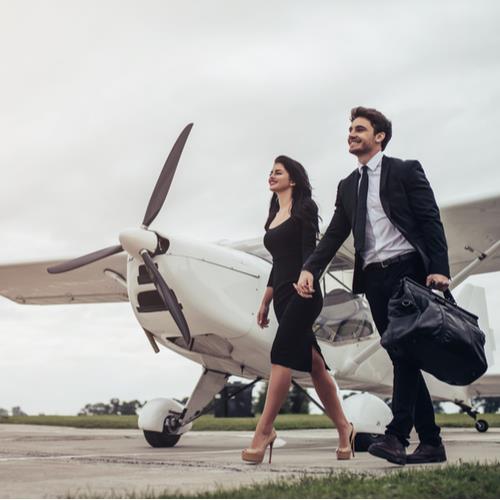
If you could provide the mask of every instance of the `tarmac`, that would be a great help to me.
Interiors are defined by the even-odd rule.
[[[0,428],[0,498],[48,498],[73,496],[102,497],[120,497],[133,494],[144,497],[168,491],[188,494],[220,487],[233,487],[304,474],[321,475],[342,470],[382,474],[402,468],[364,453],[357,453],[353,460],[337,462],[334,452],[336,445],[335,431],[330,429],[298,430],[279,431],[272,458],[272,464],[265,463],[258,465],[244,464],[240,457],[241,449],[249,445],[253,433],[246,431],[188,432],[173,448],[153,449],[146,443],[140,430],[83,429],[77,428],[2,424]],[[472,429],[444,429],[443,434],[448,456],[448,464],[463,462],[494,462],[500,460],[500,428],[491,428],[484,434]],[[407,464],[406,468],[422,467]]]

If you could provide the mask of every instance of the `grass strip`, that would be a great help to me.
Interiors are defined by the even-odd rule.
[[[113,415],[97,416],[50,416],[32,416],[0,417],[0,423],[39,425],[48,425],[87,428],[118,429],[136,429],[138,417],[134,415],[130,416],[117,416]],[[243,430],[254,431],[258,417],[238,418],[216,418],[211,415],[203,415],[193,423],[193,431],[239,431]],[[275,425],[277,430],[323,428],[332,428],[332,422],[324,415],[287,414],[278,416]],[[436,417],[438,425],[445,427],[470,428],[474,426],[474,421],[465,414],[438,414]],[[479,417],[488,421],[490,427],[500,427],[500,414],[486,414]]]
[[[39,425],[59,426],[68,427],[106,429],[136,429],[138,417],[136,415],[126,416],[109,415],[95,416],[71,416],[49,415],[41,415],[39,416],[28,416],[0,417],[0,424],[16,424]]]
[[[181,494],[178,490],[157,492],[151,489],[139,493],[128,491],[123,492],[113,491],[106,495],[78,491],[74,494],[69,494],[68,498],[204,498],[380,498],[500,498],[500,463],[491,464],[466,464],[443,466],[434,466],[423,468],[405,468],[377,476],[365,473],[335,472],[321,477],[305,475],[235,488],[219,488],[205,492]]]
[[[320,478],[308,476],[304,476],[294,480],[284,480],[228,490],[224,489],[194,495],[193,498],[498,498],[500,494],[500,464],[490,465],[466,464],[421,470],[403,470],[380,477],[343,472]],[[169,495],[160,495],[156,498],[169,498]],[[175,498],[190,498],[179,495]]]

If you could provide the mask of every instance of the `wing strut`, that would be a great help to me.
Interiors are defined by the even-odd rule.
[[[372,341],[368,346],[359,353],[346,361],[341,370],[338,370],[336,374],[342,377],[354,375],[357,370],[361,364],[373,355],[380,349],[382,348],[379,338]]]
[[[476,259],[475,259],[463,269],[453,277],[450,286],[450,290],[452,290],[465,280],[468,277],[473,273],[473,271],[487,259],[493,257],[500,248],[500,240],[498,240],[485,251],[480,253]]]

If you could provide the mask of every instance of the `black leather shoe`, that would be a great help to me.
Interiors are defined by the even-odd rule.
[[[412,464],[435,463],[443,462],[447,460],[445,449],[442,443],[438,446],[433,446],[428,444],[420,443],[413,453],[407,455],[407,463]]]
[[[383,437],[383,438],[369,446],[368,451],[371,454],[377,457],[385,459],[392,463],[402,465],[406,464],[407,460],[405,449],[403,445],[396,436],[388,434]]]

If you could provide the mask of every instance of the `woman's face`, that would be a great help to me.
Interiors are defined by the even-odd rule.
[[[269,189],[273,192],[278,193],[292,188],[295,184],[290,178],[289,173],[281,163],[275,163],[270,173],[268,183],[269,181]]]

